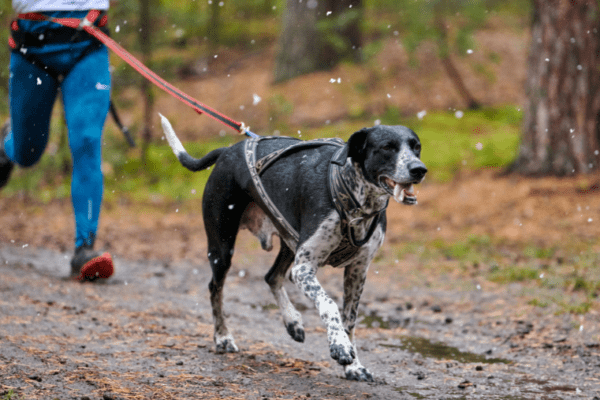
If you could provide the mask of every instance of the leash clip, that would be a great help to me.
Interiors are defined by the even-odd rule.
[[[247,135],[249,130],[250,130],[250,127],[245,125],[244,122],[241,122],[239,129],[240,134],[243,135]]]

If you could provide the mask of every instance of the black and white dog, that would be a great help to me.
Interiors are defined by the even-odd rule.
[[[340,167],[352,197],[360,204],[359,217],[354,212],[351,223],[353,236],[369,239],[358,247],[351,257],[338,266],[344,268],[344,295],[342,313],[324,290],[316,277],[317,269],[324,266],[343,240],[347,230],[342,228],[342,219],[329,194],[328,173],[333,154],[341,147],[328,145],[296,150],[279,158],[260,175],[261,184],[282,217],[299,234],[295,238],[282,228],[282,223],[265,205],[265,200],[259,194],[247,163],[248,153],[256,151],[261,158],[299,141],[283,137],[261,141],[251,150],[242,142],[212,151],[200,159],[193,158],[185,150],[167,119],[161,115],[163,129],[169,143],[182,165],[195,172],[215,165],[206,185],[203,197],[203,216],[208,242],[208,255],[213,275],[209,287],[215,327],[214,338],[217,352],[237,352],[238,348],[226,326],[223,313],[223,287],[231,262],[236,236],[240,228],[247,228],[259,238],[264,249],[271,250],[273,234],[281,237],[281,247],[275,261],[265,278],[275,297],[288,332],[295,341],[303,342],[305,336],[301,316],[289,300],[283,282],[291,267],[290,279],[315,305],[326,327],[331,357],[344,366],[346,378],[354,380],[373,381],[373,376],[359,361],[354,340],[354,332],[358,305],[370,263],[383,241],[386,228],[385,209],[391,197],[406,204],[416,204],[413,185],[421,182],[428,171],[420,159],[421,146],[418,136],[411,130],[402,126],[378,126],[363,129],[353,134],[345,145]]]

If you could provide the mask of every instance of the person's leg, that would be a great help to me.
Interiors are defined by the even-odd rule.
[[[91,52],[76,64],[62,82],[62,92],[66,118],[69,134],[69,142],[73,160],[72,189],[72,201],[75,215],[76,229],[75,245],[78,249],[81,245],[92,246],[96,234],[102,199],[103,187],[103,178],[101,170],[101,147],[103,126],[109,109],[111,77],[109,71],[108,53],[106,47]]]
[[[11,127],[4,139],[3,148],[6,155],[12,162],[25,167],[31,166],[37,162],[45,150],[48,140],[51,113],[56,96],[58,86],[56,81],[39,67],[32,64],[19,53],[11,53],[9,77],[9,100]]]

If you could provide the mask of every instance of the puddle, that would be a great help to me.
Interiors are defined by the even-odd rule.
[[[390,329],[390,325],[388,320],[382,317],[375,314],[372,314],[368,316],[361,314],[362,318],[359,323],[360,324],[365,326],[370,329],[373,328]]]
[[[488,358],[484,355],[461,351],[457,348],[446,345],[442,343],[434,343],[425,338],[405,336],[398,337],[401,343],[400,345],[390,344],[379,344],[383,347],[390,348],[396,348],[409,351],[414,353],[418,353],[428,358],[433,358],[445,360],[454,360],[463,363],[474,363],[497,364],[499,363],[508,364],[512,361],[500,358]]]

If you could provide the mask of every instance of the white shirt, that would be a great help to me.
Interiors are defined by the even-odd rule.
[[[13,10],[17,13],[49,11],[76,11],[96,9],[101,10],[107,10],[109,7],[109,0],[12,0],[12,4]]]

